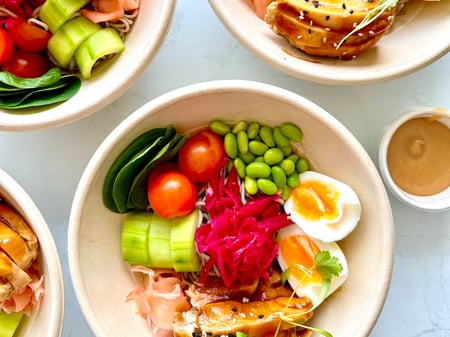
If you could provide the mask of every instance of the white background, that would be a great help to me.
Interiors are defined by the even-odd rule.
[[[170,32],[159,54],[137,83],[114,103],[89,117],[69,125],[43,131],[22,133],[0,132],[0,166],[23,186],[40,209],[49,224],[59,250],[65,280],[65,319],[62,336],[93,336],[80,310],[72,288],[67,260],[67,230],[72,199],[82,172],[97,147],[116,125],[144,103],[168,91],[196,82],[223,79],[244,79],[270,83],[295,92],[311,100],[339,119],[361,142],[377,165],[378,144],[384,127],[400,113],[418,105],[441,106],[450,108],[450,55],[446,55],[431,65],[411,75],[381,84],[352,87],[327,86],[297,79],[271,68],[257,59],[239,44],[219,22],[206,1],[179,0]],[[370,337],[450,337],[450,212],[430,213],[415,210],[402,204],[389,193],[395,222],[396,252],[392,283],[384,309]]]

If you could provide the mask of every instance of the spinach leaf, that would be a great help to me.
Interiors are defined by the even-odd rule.
[[[46,73],[39,77],[33,78],[22,78],[8,72],[0,72],[0,91],[13,91],[19,89],[32,89],[51,85],[55,83],[60,80],[61,76],[61,69],[56,67],[49,69]]]

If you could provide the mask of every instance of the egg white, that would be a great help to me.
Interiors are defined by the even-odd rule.
[[[291,195],[284,204],[284,210],[290,216],[291,220],[301,228],[311,237],[319,239],[325,242],[329,242],[338,241],[344,238],[352,232],[358,224],[361,214],[361,204],[358,197],[351,187],[335,179],[320,173],[312,171],[307,171],[300,174],[300,184],[309,181],[318,181],[323,183],[332,185],[339,193],[339,198],[337,204],[339,215],[333,220],[323,218],[313,221],[307,219],[297,212],[295,210],[293,196]]]
[[[318,239],[310,238],[318,247],[322,251],[328,251],[330,255],[337,258],[342,267],[342,270],[338,276],[332,277],[329,291],[326,297],[330,296],[334,292],[344,283],[348,276],[348,266],[347,261],[343,252],[336,242],[324,242]],[[319,297],[321,291],[322,283],[318,283],[313,281],[305,285],[303,284],[299,287],[299,282],[297,278],[290,273],[287,279],[290,285],[295,291],[297,296],[302,297],[308,297],[311,301],[314,307],[318,306],[320,298]],[[280,242],[286,238],[293,235],[305,235],[306,233],[300,228],[295,223],[279,230],[277,236],[277,241]],[[279,247],[279,252],[277,258],[279,264],[282,270],[284,270],[288,268],[284,260]]]

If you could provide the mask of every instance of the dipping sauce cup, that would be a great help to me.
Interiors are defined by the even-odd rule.
[[[381,141],[379,149],[379,165],[381,174],[389,189],[398,199],[406,204],[421,210],[434,211],[450,209],[450,111],[444,108],[418,107],[405,112],[392,122],[386,129]]]

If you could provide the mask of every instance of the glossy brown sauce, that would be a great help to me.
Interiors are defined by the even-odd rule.
[[[443,124],[435,117],[420,117],[408,121],[401,125],[394,134],[389,145],[387,155],[387,164],[392,178],[399,187],[406,192],[414,195],[423,196],[428,196],[441,192],[450,186],[450,128]]]

